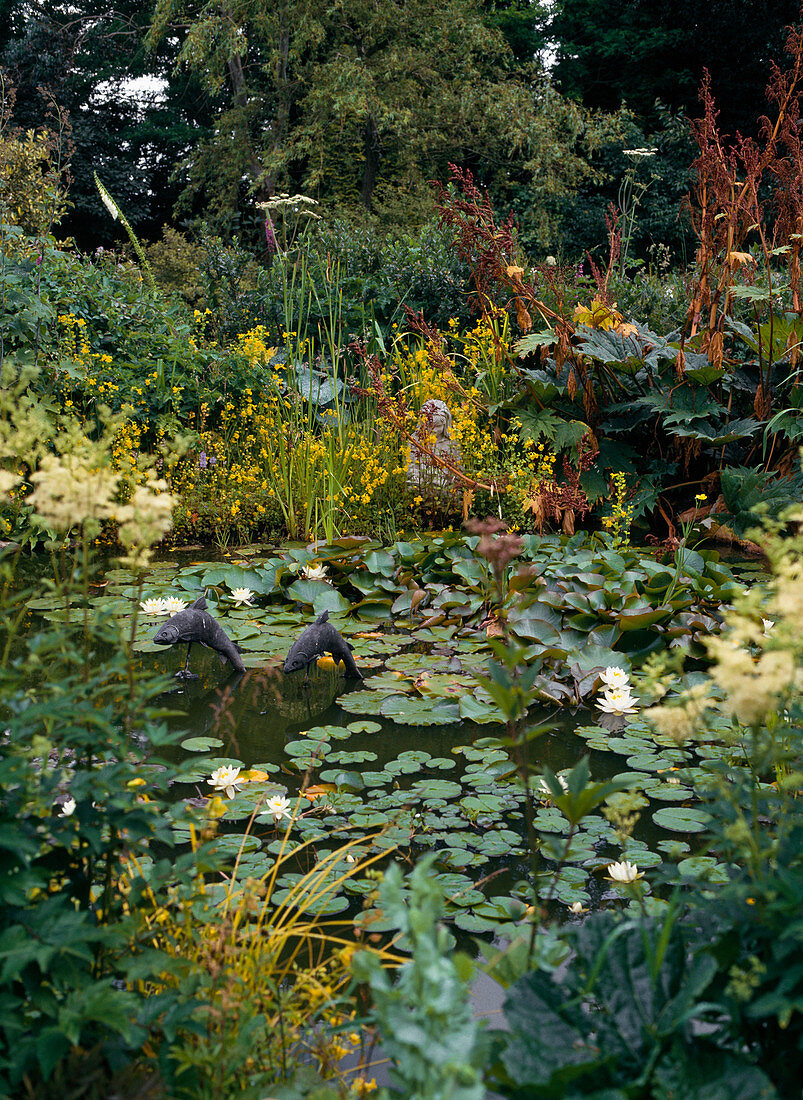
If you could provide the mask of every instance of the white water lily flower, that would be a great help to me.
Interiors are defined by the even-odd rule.
[[[542,777],[536,789],[537,795],[543,800],[548,800],[552,798],[552,792],[546,782]],[[556,775],[555,777],[564,793],[568,791],[568,781],[561,775]]]
[[[629,687],[629,676],[624,670],[616,666],[609,666],[602,672],[600,677],[602,681],[607,688],[613,689]]]
[[[773,620],[762,618],[763,630],[763,634],[765,637],[770,635],[770,632],[775,624]]]
[[[603,692],[601,700],[597,702],[597,706],[602,712],[618,716],[637,713],[638,707],[638,701],[631,695],[629,687],[614,689],[607,689]]]
[[[222,766],[215,770],[206,782],[213,786],[215,791],[226,793],[227,797],[232,798],[237,791],[239,791],[242,781],[237,779],[242,768],[230,766]]]
[[[278,795],[270,797],[266,801],[266,809],[274,818],[277,823],[284,819],[291,819],[292,816],[290,800],[285,796]]]
[[[644,876],[644,872],[639,872],[637,865],[625,860],[625,861],[611,863],[607,867],[608,877],[615,882],[626,884],[631,883]]]
[[[187,605],[186,601],[177,597],[169,597],[164,601],[167,612],[172,615],[184,610]]]
[[[254,595],[254,592],[248,588],[242,587],[232,588],[231,595],[233,600],[236,605],[250,605]]]
[[[326,567],[319,562],[314,564],[306,563],[301,570],[301,574],[305,579],[314,580],[327,580],[327,572]]]
[[[583,906],[582,902],[578,900],[574,902],[568,906],[569,912],[576,915],[580,915],[589,912],[587,908]]]
[[[61,817],[66,817],[70,816],[75,812],[76,806],[75,801],[71,796],[63,802],[59,815]]]
[[[140,603],[140,608],[145,614],[154,615],[163,615],[168,613],[167,600],[160,598],[148,598]]]

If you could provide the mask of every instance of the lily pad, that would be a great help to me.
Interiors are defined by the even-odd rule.
[[[350,610],[352,605],[340,592],[325,581],[308,580],[302,578],[292,583],[287,590],[290,597],[306,605],[313,607],[316,616],[325,611],[336,613]]]
[[[425,798],[429,798],[450,799],[459,797],[463,792],[462,786],[458,783],[449,780],[433,779],[420,779],[414,785],[414,789],[419,789]]]
[[[206,752],[212,749],[221,747],[224,743],[222,739],[210,736],[197,736],[188,738],[181,742],[181,747],[187,751],[194,752]]]
[[[382,727],[379,723],[368,720],[356,720],[348,724],[347,729],[354,733],[373,733],[380,732]]]
[[[368,750],[356,750],[354,751],[343,751],[331,752],[327,754],[327,761],[332,763],[349,764],[362,763],[370,761],[374,761],[378,758],[376,753]]]
[[[331,725],[325,726],[316,726],[307,731],[307,735],[317,740],[327,740],[331,739],[338,740],[345,740],[349,739],[351,727],[347,728],[343,726]]]
[[[471,721],[481,724],[499,724],[505,721],[504,715],[496,704],[491,702],[486,702],[476,698],[474,694],[463,694],[459,702],[460,717],[465,720]]]
[[[252,852],[260,848],[261,842],[254,834],[232,833],[227,833],[216,836],[212,843],[215,851],[236,856],[239,851]]]
[[[653,820],[655,824],[669,831],[683,833],[702,832],[711,820],[711,815],[701,809],[679,806],[669,806],[660,808],[653,813]]]
[[[421,726],[446,725],[458,722],[460,718],[460,708],[455,704],[436,703],[434,706],[431,700],[409,698],[402,695],[394,695],[384,699],[379,712],[385,717],[390,718],[401,724]]]
[[[326,754],[330,747],[327,741],[310,738],[305,738],[288,742],[285,746],[285,752],[292,756],[302,757],[307,757],[311,755],[315,755],[321,758]]]

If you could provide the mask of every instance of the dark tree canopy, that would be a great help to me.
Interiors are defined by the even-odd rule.
[[[656,120],[656,99],[674,111],[685,110],[690,118],[700,115],[698,92],[705,68],[711,73],[712,89],[719,106],[724,131],[754,132],[757,117],[766,110],[765,92],[771,60],[782,61],[787,26],[799,20],[799,0],[556,0],[551,30],[557,54],[555,77],[560,91],[590,107],[613,111],[624,103],[651,126]]]
[[[0,0],[0,65],[16,95],[11,123],[23,129],[35,129],[48,123],[47,99],[66,110],[70,125],[71,167],[70,211],[61,224],[60,232],[74,235],[82,245],[105,243],[115,238],[116,229],[99,200],[92,176],[96,170],[131,222],[146,234],[154,234],[170,218],[179,187],[169,181],[176,160],[197,141],[209,116],[208,98],[192,74],[172,75],[175,51],[168,43],[154,55],[145,48],[144,37],[150,22],[151,9],[135,0],[118,0],[111,6],[92,0],[77,0],[73,3],[45,0]],[[154,92],[134,95],[124,93],[126,79],[152,77]]]
[[[797,0],[545,0],[341,0],[325,5],[313,0],[146,0],[0,0],[0,66],[17,95],[11,124],[26,129],[47,125],[47,96],[68,114],[72,147],[70,209],[59,230],[86,246],[114,241],[117,231],[99,200],[92,178],[95,170],[142,237],[154,238],[164,224],[199,219],[223,238],[260,231],[256,202],[280,191],[302,191],[342,214],[386,227],[411,226],[431,214],[429,180],[446,178],[450,162],[470,168],[501,210],[515,210],[525,248],[551,252],[604,239],[604,212],[628,167],[622,150],[647,143],[659,152],[641,219],[645,245],[677,234],[677,206],[686,185],[690,156],[682,117],[699,115],[698,90],[704,70],[709,70],[724,133],[754,132],[772,59],[782,61],[785,27],[800,17]],[[150,77],[152,94],[126,95],[127,81]],[[556,55],[553,77],[543,68],[546,46]]]
[[[171,35],[181,36],[180,62],[201,75],[210,91],[226,100],[214,131],[191,152],[185,163],[189,197],[202,193],[208,211],[226,221],[247,192],[258,199],[280,190],[300,189],[341,208],[372,213],[392,224],[423,219],[430,209],[428,180],[446,176],[451,161],[473,168],[483,182],[504,192],[516,180],[536,181],[536,192],[553,197],[572,189],[589,170],[576,147],[594,134],[585,117],[553,92],[538,62],[540,5],[511,0],[484,5],[475,0],[356,0],[324,7],[313,0],[278,0],[270,6],[256,0],[158,0],[151,39],[154,44]]]

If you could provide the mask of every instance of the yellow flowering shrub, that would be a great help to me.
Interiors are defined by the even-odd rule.
[[[224,401],[216,427],[208,426],[208,407],[202,406],[198,423],[198,441],[192,459],[181,463],[171,479],[182,500],[179,526],[198,535],[211,534],[220,541],[251,538],[260,532],[285,530],[291,537],[318,537],[326,533],[329,516],[332,534],[395,529],[405,469],[399,443],[369,423],[343,424],[335,413],[329,425],[310,418],[297,394],[282,392],[279,376],[271,376],[260,395],[247,387],[240,403]],[[243,352],[268,363],[276,352],[254,331],[243,337]]]

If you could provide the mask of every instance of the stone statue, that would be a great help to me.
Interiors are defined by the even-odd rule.
[[[460,460],[459,446],[451,438],[452,415],[447,405],[442,400],[431,398],[422,405],[419,425],[413,439],[419,439],[427,451],[419,450],[413,440],[407,473],[407,482],[410,487],[416,489],[424,495],[442,492],[450,488],[454,479],[449,471],[431,457],[442,458],[455,466],[459,466]]]

